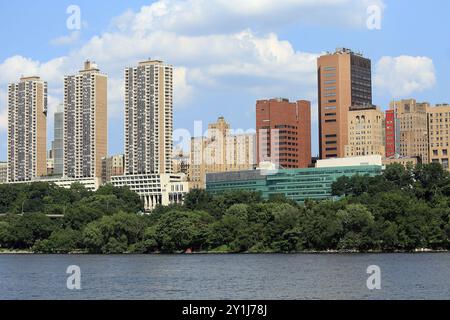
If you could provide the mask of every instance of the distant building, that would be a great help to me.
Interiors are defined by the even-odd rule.
[[[172,159],[173,174],[174,173],[181,173],[185,174],[188,180],[190,180],[190,157],[188,154],[184,154],[182,150],[178,151],[180,152],[176,152]]]
[[[353,157],[371,155],[380,155],[384,156],[385,152],[385,133],[384,113],[375,106],[352,106],[348,112],[348,143],[345,147],[345,157]]]
[[[429,103],[418,103],[413,99],[409,99],[407,100],[403,100],[391,102],[390,106],[390,110],[394,110],[400,123],[400,146],[399,155],[403,157],[420,157],[423,163],[429,163],[428,131],[427,108],[429,108]]]
[[[43,81],[38,77],[25,77],[20,79],[20,82],[8,85],[8,138],[7,143],[8,165],[8,182],[29,181],[37,177],[47,175],[46,156],[46,131],[47,109],[47,83]]]
[[[348,111],[350,106],[357,106],[372,105],[371,61],[360,54],[345,48],[339,48],[333,53],[329,53],[318,58],[318,93],[319,115],[319,133],[320,159],[333,158],[340,158],[345,157],[345,146],[349,145],[348,136]]]
[[[7,176],[7,170],[8,166],[7,162],[0,162],[0,183],[6,183],[8,181]]]
[[[365,164],[359,164],[351,165],[360,161],[345,160],[350,164],[347,166],[330,167],[326,166],[319,168],[293,169],[266,170],[262,169],[232,172],[207,174],[206,181],[206,190],[212,194],[219,194],[228,190],[244,190],[256,192],[260,192],[263,199],[269,199],[273,196],[280,194],[284,195],[287,199],[291,199],[301,203],[307,200],[329,200],[334,199],[331,188],[333,183],[340,177],[345,176],[352,176],[357,174],[374,176],[381,174],[382,171],[381,156],[376,165],[369,161]]]
[[[270,161],[279,165],[284,168],[305,168],[309,166],[311,159],[311,106],[309,101],[303,101],[291,102],[287,99],[279,98],[280,99],[258,100],[256,104],[257,155],[257,163],[265,161]]]
[[[53,152],[54,166],[53,175],[63,175],[64,157],[63,149],[64,147],[64,139],[63,141],[64,133],[64,108],[62,104],[60,104],[57,109],[54,115],[54,139],[52,147]]]
[[[189,176],[192,188],[205,188],[205,178],[207,173],[233,171],[251,169],[255,167],[256,160],[255,151],[255,134],[232,134],[230,126],[223,117],[220,117],[217,122],[209,124],[206,137],[195,137],[191,139],[190,173]]]
[[[100,178],[102,173],[102,158],[107,155],[107,76],[101,73],[96,64],[87,60],[84,64],[84,69],[80,70],[78,74],[64,77],[64,143],[63,162],[64,176],[71,178],[91,178],[95,177]]]
[[[409,166],[415,167],[417,164],[421,163],[421,158],[419,157],[400,157],[399,155],[387,158],[383,158],[383,165],[386,166],[392,164],[400,164],[404,166],[406,168]]]
[[[446,170],[450,170],[449,163],[450,141],[449,127],[450,125],[450,105],[446,104],[441,104],[431,107],[430,105],[427,109],[428,119],[429,153],[429,162],[440,163]]]
[[[121,155],[116,155],[102,158],[102,183],[110,183],[113,176],[120,176],[124,174],[124,166],[125,162],[124,159],[124,155],[120,154]]]
[[[184,174],[144,174],[142,175],[133,175],[113,176],[111,180],[112,185],[119,187],[127,186],[141,197],[146,211],[151,211],[158,205],[166,206],[172,204],[179,204],[183,203],[185,195],[189,192],[189,184]]]
[[[53,149],[49,150],[48,152],[46,165],[47,167],[47,171],[46,175],[48,176],[52,176],[54,173],[54,166],[55,160],[53,154]]]

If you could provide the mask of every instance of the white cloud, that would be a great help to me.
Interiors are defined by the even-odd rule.
[[[51,44],[56,46],[71,45],[77,43],[80,39],[80,35],[81,35],[80,31],[73,31],[68,35],[59,37],[51,40],[50,42]]]
[[[404,56],[394,57],[385,56],[381,58],[376,65],[376,69],[374,79],[374,84],[376,88],[382,92],[386,92],[395,98],[407,97],[414,93],[420,92],[432,88],[436,82],[436,78],[434,65],[432,59],[425,57]]]
[[[236,32],[246,28],[250,25],[259,30],[268,30],[289,24],[298,23],[304,25],[328,25],[348,27],[365,27],[367,18],[367,8],[372,5],[378,5],[382,11],[385,7],[383,0],[285,0],[281,1],[265,0],[189,0],[185,1],[175,0],[160,0],[150,5],[143,6],[138,13],[128,11],[114,21],[114,25],[123,31],[129,31],[141,33],[152,32],[159,30],[171,31],[180,34],[214,34],[226,32]]]

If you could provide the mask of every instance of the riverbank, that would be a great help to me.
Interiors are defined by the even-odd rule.
[[[362,254],[412,254],[435,253],[445,253],[450,252],[450,250],[444,250],[426,249],[422,248],[420,249],[416,249],[412,251],[401,250],[391,251],[373,251],[375,250],[368,251],[346,250],[324,250],[326,251],[313,250],[290,252],[260,251],[262,252],[239,252],[241,253],[222,251],[205,251],[183,252],[182,251],[171,253],[156,252],[148,253],[140,253],[126,252],[120,254],[122,255],[236,255],[240,254],[251,255],[259,255],[282,254],[289,255],[302,254],[306,255],[311,254],[319,254],[321,255],[328,254],[332,255],[353,254],[357,255]],[[39,255],[66,255],[64,254],[73,255],[117,255],[115,254],[93,253],[80,250],[67,253],[44,253],[34,252],[31,250],[18,250],[0,249],[0,255],[4,254],[7,255],[26,254]]]

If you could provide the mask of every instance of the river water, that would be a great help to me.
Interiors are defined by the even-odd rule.
[[[204,255],[199,254],[185,255],[26,255],[0,254],[0,299],[184,299],[401,299],[450,299],[450,253],[427,253],[425,254],[304,254],[284,255],[280,254]],[[380,267],[381,290],[369,290],[366,283],[370,276],[367,272],[367,268],[373,265]],[[67,285],[67,278],[72,275],[66,273],[68,267],[74,265],[80,268],[80,290],[68,290]]]

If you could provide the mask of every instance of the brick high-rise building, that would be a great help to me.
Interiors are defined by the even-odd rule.
[[[7,140],[8,166],[8,182],[29,181],[36,177],[45,176],[47,172],[46,128],[47,112],[47,83],[43,81],[38,77],[20,78],[20,82],[8,85],[8,136]]]
[[[371,61],[363,56],[348,49],[337,49],[334,53],[324,55],[318,58],[318,93],[319,115],[319,131],[320,159],[345,157],[345,146],[348,145],[348,111],[351,106],[357,106],[372,105]]]
[[[101,73],[97,66],[89,61],[84,62],[84,69],[80,70],[78,74],[64,77],[64,127],[63,134],[64,138],[63,149],[63,172],[64,176],[72,178],[101,178],[102,172],[102,158],[107,156],[107,76]]]
[[[173,126],[173,67],[157,60],[140,62],[138,66],[125,69],[125,174],[129,175],[138,174],[145,174],[172,173],[172,158],[173,142],[172,138]]]
[[[303,101],[291,102],[287,99],[280,99],[261,100],[257,101],[256,108],[257,151],[257,159],[258,163],[268,161],[279,165],[284,168],[307,168],[311,161],[311,107],[309,101]]]
[[[405,157],[420,157],[423,163],[428,163],[429,159],[428,130],[427,109],[430,105],[427,103],[418,103],[413,99],[407,99],[405,100],[395,101],[390,103],[390,110],[394,110],[397,116],[400,126],[400,134],[399,138],[400,146],[399,155]]]

